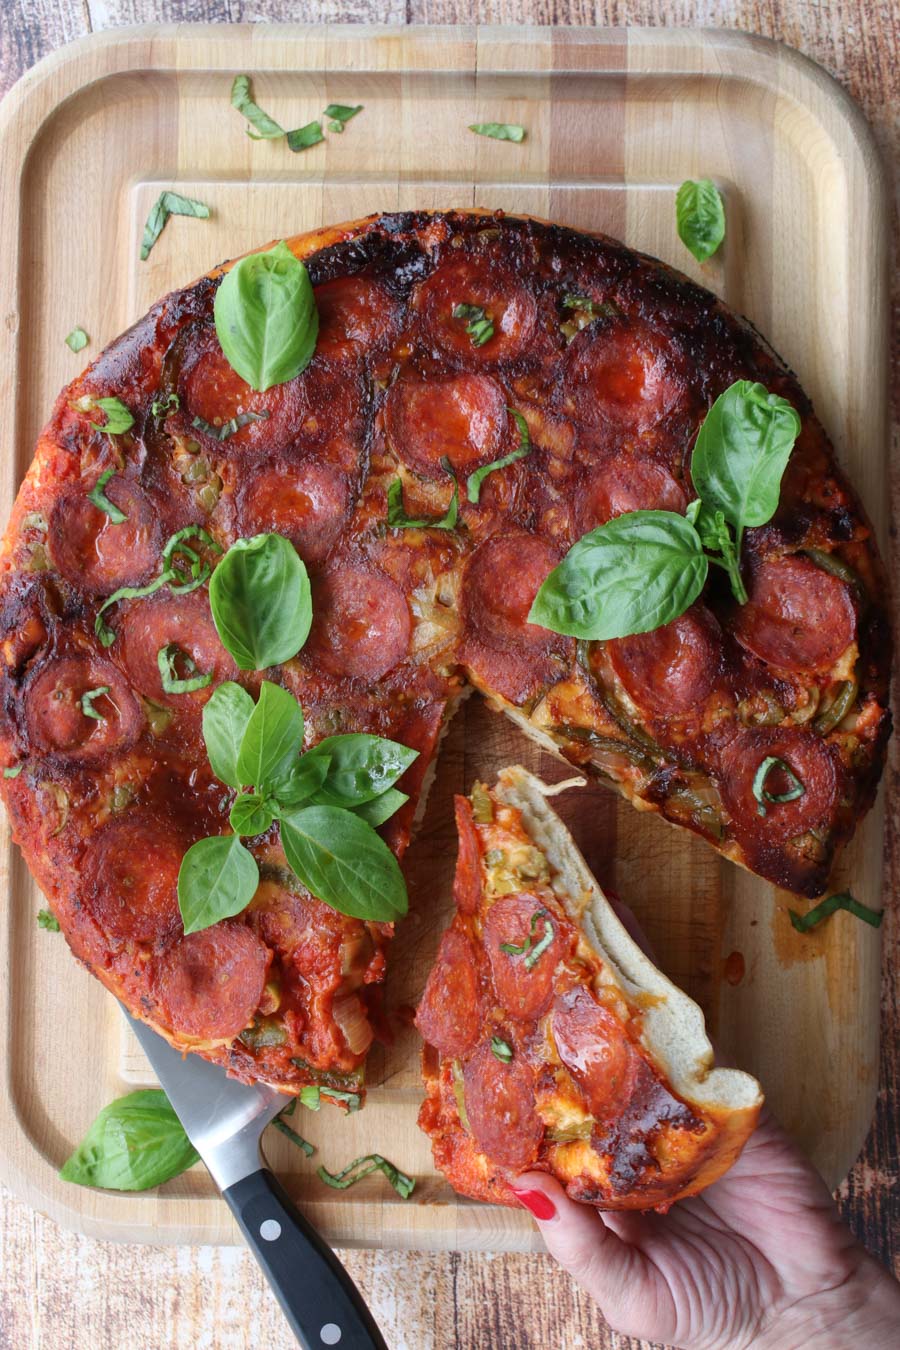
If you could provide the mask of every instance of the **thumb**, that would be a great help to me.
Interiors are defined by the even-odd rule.
[[[652,1281],[644,1256],[638,1249],[627,1244],[605,1224],[602,1217],[592,1206],[571,1200],[557,1181],[544,1172],[531,1172],[519,1176],[511,1187],[518,1200],[533,1214],[548,1251],[598,1303],[607,1321],[614,1329],[640,1335],[637,1320],[646,1309],[648,1286]]]

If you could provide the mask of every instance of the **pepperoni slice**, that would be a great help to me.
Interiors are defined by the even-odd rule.
[[[723,751],[719,773],[719,785],[723,799],[734,820],[736,832],[751,839],[779,843],[828,822],[838,791],[836,766],[831,750],[811,728],[756,727],[743,730],[730,741]],[[753,792],[754,779],[762,763],[769,757],[784,761],[804,789],[802,794],[787,802],[763,802],[765,814],[760,814],[760,805]],[[771,796],[779,796],[796,789],[793,781],[776,766],[766,777],[764,787]]]
[[[358,567],[345,567],[330,572],[313,582],[313,627],[305,648],[305,655],[334,675],[377,680],[397,665],[407,655],[411,633],[411,618],[408,604],[402,590],[382,572]]]
[[[236,676],[235,664],[221,643],[211,616],[207,591],[203,588],[184,595],[174,595],[164,592],[131,602],[127,613],[120,622],[114,614],[111,623],[119,635],[114,650],[122,661],[136,689],[146,696],[171,707],[183,709],[204,704],[219,683]],[[198,674],[212,674],[212,681],[205,688],[189,693],[169,693],[163,690],[158,663],[158,651],[172,643],[194,662]]]
[[[118,524],[89,500],[86,489],[80,486],[67,489],[55,501],[49,520],[48,540],[53,562],[66,579],[83,591],[97,595],[106,595],[123,586],[140,584],[157,567],[160,549],[160,530],[154,509],[140,487],[117,474],[103,487],[104,495],[127,516],[126,520]]]
[[[545,908],[540,897],[527,892],[501,897],[490,906],[484,925],[484,943],[489,957],[494,985],[499,1003],[510,1016],[519,1019],[534,1019],[541,1015],[550,1002],[557,965],[564,958],[572,942],[561,934],[557,918],[549,912],[540,913]],[[554,934],[552,940],[529,968],[528,957],[544,939],[548,925]],[[527,951],[517,954],[501,950],[502,945],[526,947]]]
[[[183,937],[166,951],[157,964],[154,976],[154,990],[172,1030],[199,1039],[233,1039],[249,1024],[262,996],[269,963],[269,952],[250,928],[239,922],[223,921],[210,928]]]
[[[623,453],[606,462],[590,474],[576,504],[576,518],[580,535],[622,514],[637,510],[666,510],[684,514],[686,499],[683,489],[665,467],[654,461]]]
[[[385,408],[386,429],[391,448],[403,461],[430,478],[444,476],[441,460],[445,456],[460,475],[500,457],[508,432],[509,419],[504,392],[496,381],[485,375],[466,372],[441,381],[406,379],[396,381],[389,391]]]
[[[480,1020],[477,968],[471,941],[463,934],[451,928],[444,933],[435,963],[431,970],[416,1016],[416,1025],[426,1042],[434,1047],[443,1055],[457,1057],[465,1053],[474,1043],[478,1035]]]
[[[336,279],[315,288],[315,297],[319,320],[316,350],[319,355],[340,359],[354,356],[362,349],[370,349],[390,337],[397,325],[397,307],[383,286],[368,278],[354,276]]]
[[[522,1170],[535,1159],[543,1137],[544,1127],[535,1109],[533,1070],[525,1059],[516,1054],[508,1064],[500,1061],[493,1053],[488,1043],[483,1043],[463,1068],[465,1106],[472,1132],[480,1148],[492,1162]]]
[[[229,365],[214,333],[198,337],[191,357],[185,363],[179,385],[182,410],[189,424],[198,418],[217,428],[244,414],[257,414],[261,418],[242,427],[216,445],[222,453],[247,448],[276,451],[295,445],[300,448],[319,446],[342,436],[357,423],[361,400],[359,381],[317,357],[296,378],[262,392],[254,391]],[[203,429],[193,428],[191,434],[203,438]]]
[[[598,1004],[587,988],[579,987],[557,996],[552,1013],[552,1031],[559,1057],[584,1092],[593,1114],[600,1116],[620,1112],[630,1098],[642,1060],[626,1031],[609,1010]]]
[[[517,358],[528,350],[536,331],[538,312],[534,296],[511,272],[487,259],[468,259],[462,258],[442,264],[419,288],[417,301],[427,334],[447,353],[470,364],[492,364]],[[480,308],[493,326],[493,335],[482,345],[475,345],[467,329],[467,318],[453,318],[453,311],[459,304]]]
[[[732,629],[743,646],[759,658],[783,670],[799,672],[830,669],[856,637],[856,614],[849,588],[843,581],[820,568],[805,557],[791,555],[764,562],[755,569],[750,583],[748,603],[738,608]]]
[[[641,708],[661,718],[688,712],[704,701],[717,682],[722,662],[722,636],[716,620],[703,605],[696,604],[675,620],[650,632],[610,641],[606,645],[614,670],[632,699]]]
[[[454,900],[460,912],[470,914],[476,911],[480,903],[482,890],[481,875],[481,850],[471,805],[466,797],[457,794],[454,799],[456,824],[458,836],[458,855],[453,888]]]
[[[460,657],[488,687],[515,703],[523,703],[543,687],[559,679],[571,662],[575,643],[527,621],[528,612],[540,586],[559,558],[547,542],[521,531],[490,538],[470,556],[463,578],[461,607],[464,638]]]
[[[322,563],[339,534],[347,511],[349,494],[347,480],[342,472],[326,464],[309,459],[302,462],[268,466],[252,470],[240,492],[239,517],[242,533],[246,536],[270,532],[282,534],[293,543],[306,562]]]
[[[189,844],[172,818],[164,812],[143,808],[133,808],[102,827],[93,837],[85,859],[86,885],[82,893],[85,906],[95,920],[111,938],[141,942],[158,941],[174,931],[180,922],[177,894],[177,880],[182,859]]]
[[[568,349],[565,389],[577,419],[588,427],[599,428],[611,422],[638,432],[650,428],[679,404],[685,396],[685,380],[673,367],[663,342],[644,325],[622,320],[592,323],[575,338]]]
[[[142,712],[129,687],[118,670],[110,663],[90,654],[49,659],[30,677],[24,692],[26,724],[31,745],[39,751],[60,756],[77,763],[93,762],[127,748],[137,740],[143,725]]]

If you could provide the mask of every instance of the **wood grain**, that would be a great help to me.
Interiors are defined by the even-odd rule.
[[[239,1250],[133,1249],[76,1238],[11,1200],[3,1212],[3,1252],[7,1255],[0,1284],[0,1343],[24,1348],[200,1345],[236,1347],[251,1343],[279,1347],[292,1344],[251,1259]],[[228,20],[267,18],[374,20],[613,23],[725,24],[779,37],[804,49],[842,79],[866,110],[885,151],[895,153],[895,132],[884,111],[896,104],[900,16],[891,4],[695,4],[491,4],[414,3],[409,6],[355,5],[98,3],[34,4],[27,0],[0,9],[0,88],[6,89],[33,60],[88,27],[161,18]],[[348,1263],[371,1300],[391,1346],[604,1346],[630,1343],[610,1336],[586,1301],[540,1257],[419,1256],[349,1253]],[[883,1260],[897,1264],[900,1247],[900,1211],[891,1190],[897,1179],[898,1034],[900,1019],[896,990],[898,930],[894,910],[886,921],[881,1085],[875,1123],[863,1155],[842,1191],[842,1203],[853,1226]],[[896,894],[898,874],[896,815],[888,836],[889,893]],[[896,784],[896,754],[888,787]]]

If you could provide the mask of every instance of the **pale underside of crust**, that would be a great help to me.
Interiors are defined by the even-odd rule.
[[[590,871],[572,837],[548,803],[547,795],[555,791],[521,766],[509,766],[499,773],[497,789],[500,799],[521,811],[524,828],[549,860],[555,893],[630,1004],[640,1007],[643,1029],[642,1042],[674,1091],[686,1102],[711,1112],[755,1111],[762,1105],[763,1093],[755,1078],[741,1070],[714,1067],[714,1051],[706,1033],[704,1018],[699,1006],[655,967],[623,926]]]

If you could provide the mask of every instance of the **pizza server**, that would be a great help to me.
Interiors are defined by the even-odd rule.
[[[332,1250],[298,1211],[276,1177],[264,1163],[260,1148],[261,1132],[285,1105],[285,1096],[263,1085],[247,1086],[227,1078],[221,1069],[194,1056],[184,1057],[153,1030],[125,1012],[128,1021],[190,1139],[222,1193],[269,1282],[296,1337],[305,1350],[337,1345],[342,1350],[387,1350],[386,1344],[361,1294]]]

